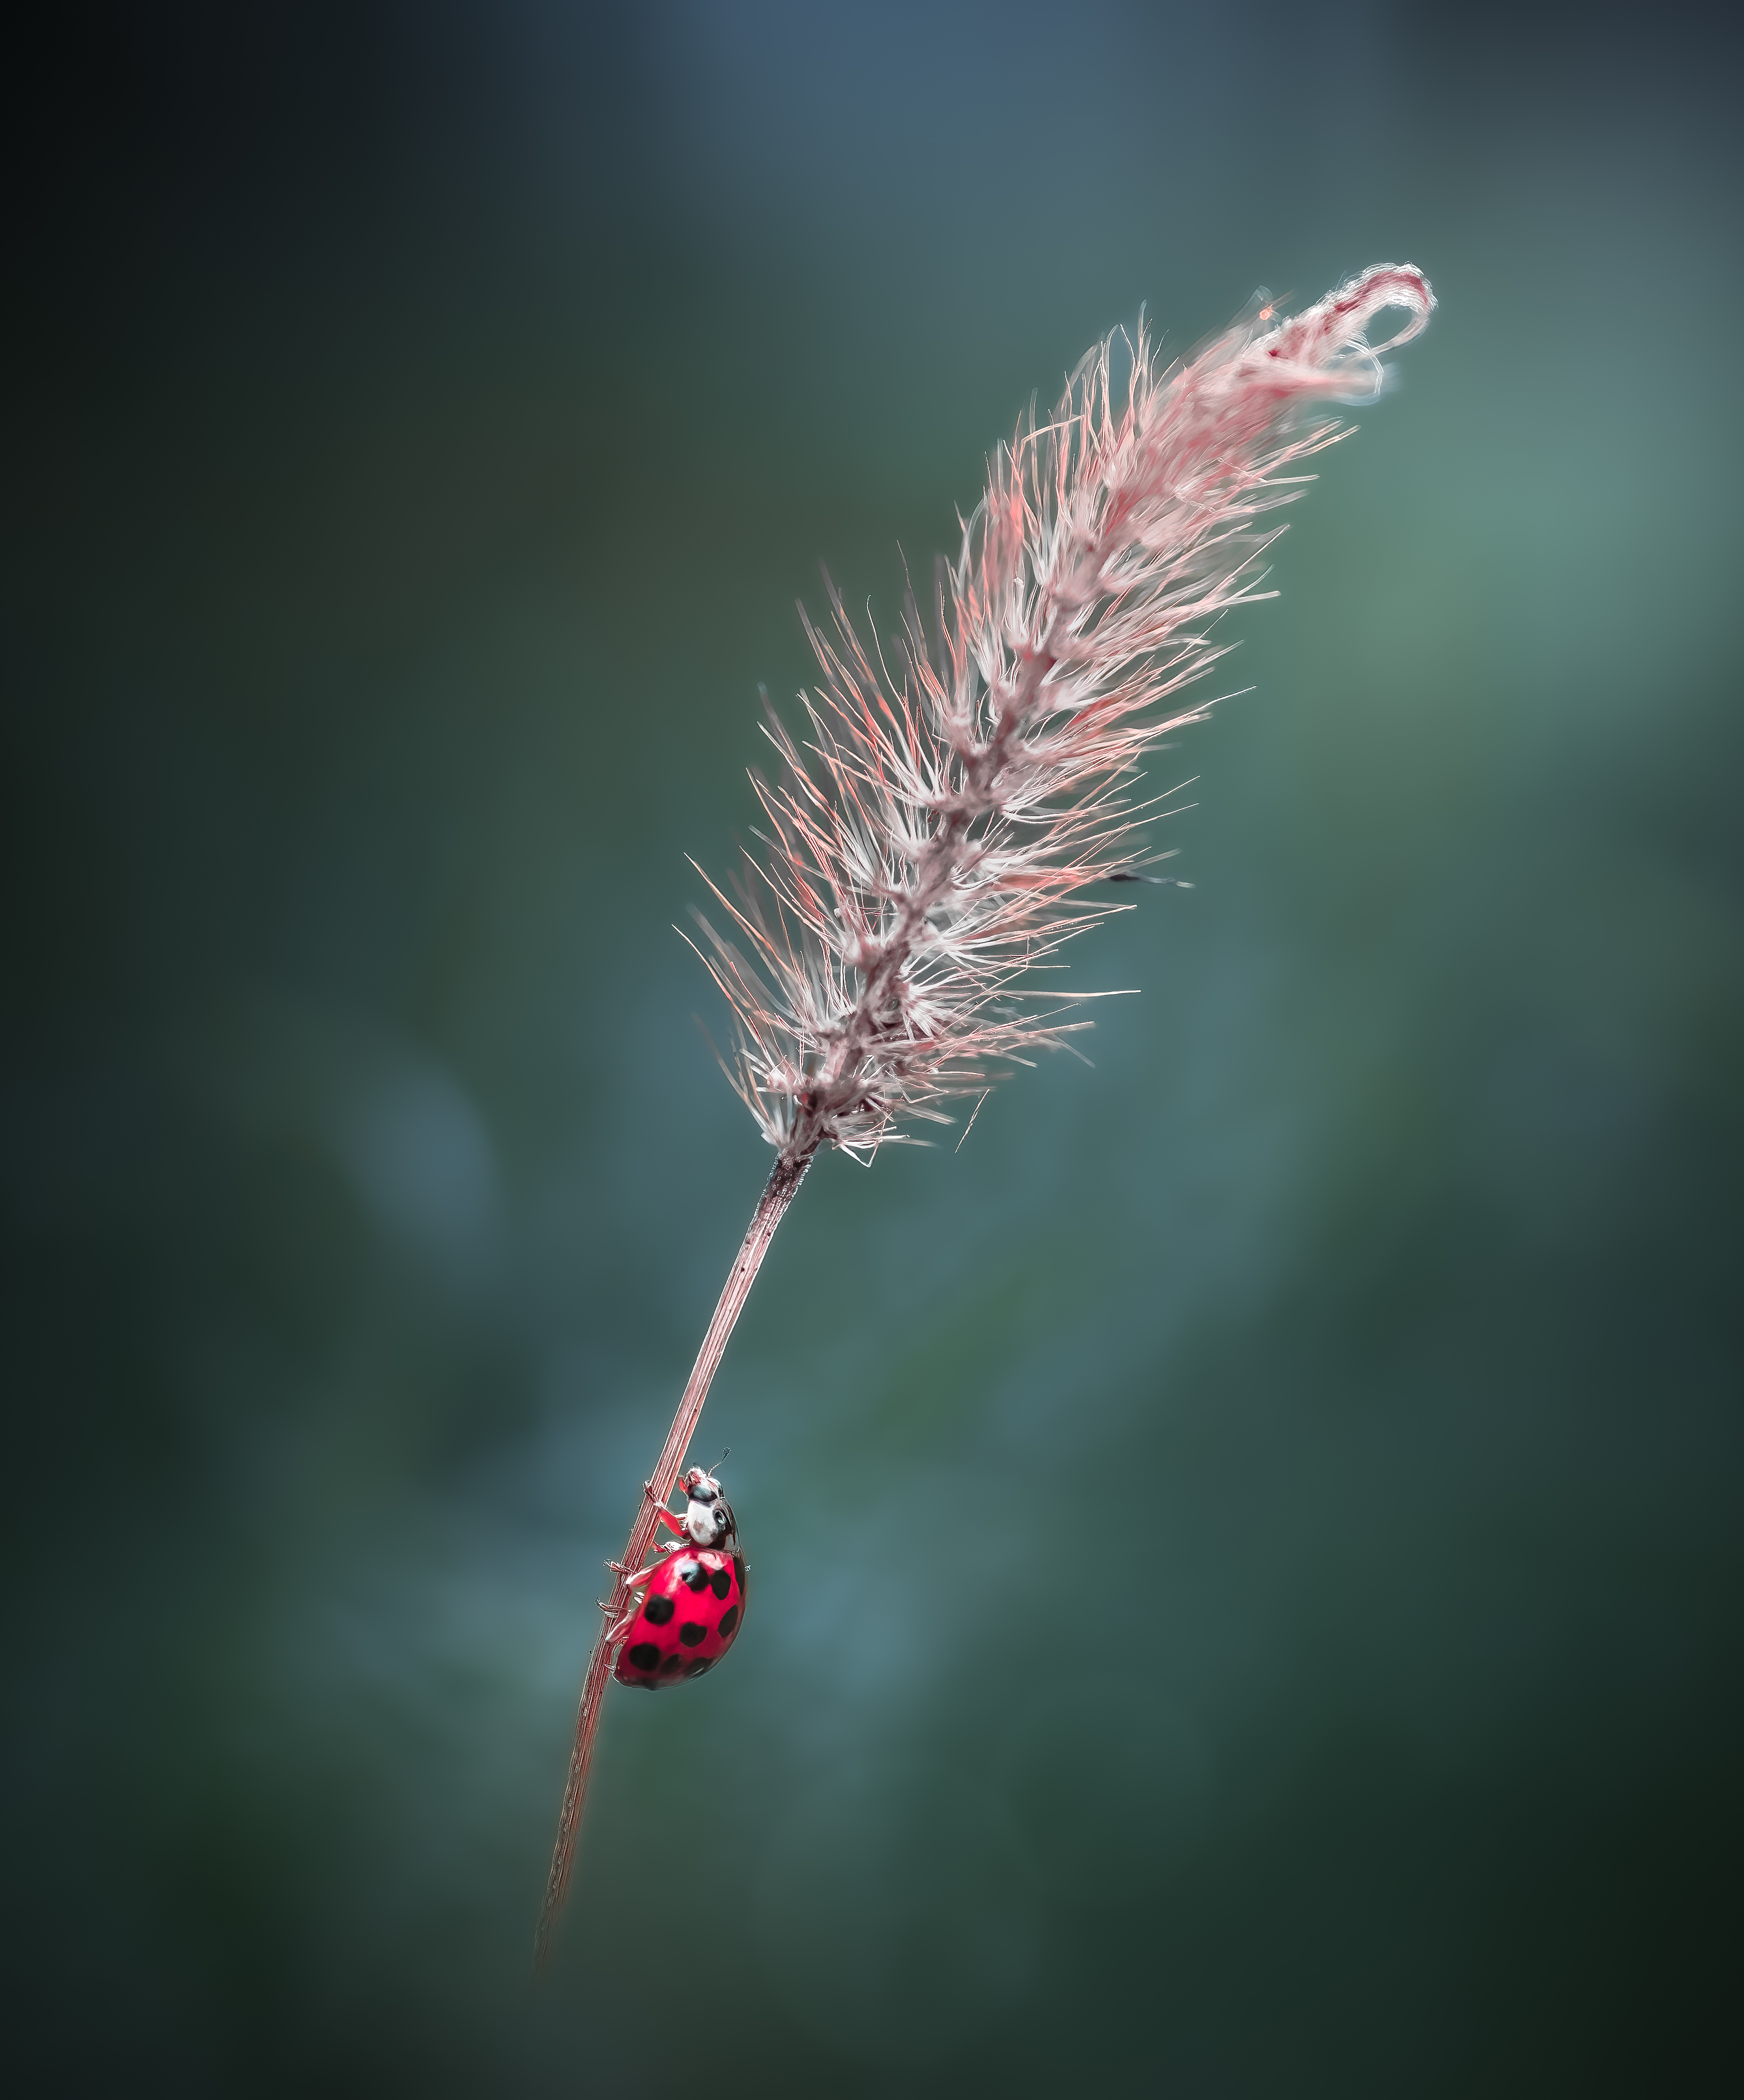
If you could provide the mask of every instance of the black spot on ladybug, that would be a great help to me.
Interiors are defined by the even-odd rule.
[[[643,1641],[629,1648],[627,1659],[633,1667],[643,1671],[652,1671],[660,1661],[660,1651],[654,1643]]]
[[[670,1598],[656,1596],[649,1599],[646,1604],[644,1615],[650,1623],[657,1626],[662,1626],[669,1623],[673,1617],[675,1605]]]
[[[724,1600],[729,1594],[732,1583],[731,1575],[726,1568],[723,1568],[714,1572],[711,1579],[711,1586],[717,1598]]]
[[[661,1675],[669,1675],[680,1667],[682,1659],[679,1655],[673,1654],[669,1656],[661,1665]]]
[[[711,1580],[709,1572],[698,1563],[692,1563],[681,1571],[680,1577],[693,1592],[699,1592],[709,1586]]]
[[[706,1672],[713,1666],[713,1658],[693,1660],[687,1666],[685,1672],[687,1679],[695,1678]]]
[[[740,1607],[735,1605],[730,1608],[722,1615],[717,1630],[720,1636],[724,1639],[731,1636],[735,1627],[740,1617]]]
[[[679,1639],[687,1647],[694,1647],[700,1643],[706,1635],[707,1628],[700,1622],[690,1622],[682,1626],[679,1630]]]

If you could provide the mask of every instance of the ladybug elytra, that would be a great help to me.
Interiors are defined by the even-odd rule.
[[[613,1671],[619,1683],[656,1690],[706,1673],[731,1646],[742,1622],[746,1598],[746,1562],[738,1547],[735,1521],[716,1478],[697,1467],[682,1478],[688,1504],[682,1518],[661,1505],[657,1515],[678,1537],[662,1548],[667,1557],[629,1577],[631,1585],[645,1584],[641,1599],[614,1626],[609,1638],[620,1644]]]

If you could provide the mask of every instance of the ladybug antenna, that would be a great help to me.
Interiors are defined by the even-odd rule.
[[[717,1467],[725,1462],[726,1459],[731,1455],[731,1447],[727,1447],[723,1451],[721,1459],[717,1462]]]

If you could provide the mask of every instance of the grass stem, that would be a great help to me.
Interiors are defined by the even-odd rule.
[[[795,1159],[783,1154],[769,1178],[728,1276],[629,1533],[620,1564],[628,1571],[638,1569],[654,1542],[659,1509],[671,1496],[716,1371],[775,1231],[805,1177],[812,1154]],[[604,1694],[612,1674],[613,1648],[607,1635],[623,1615],[629,1593],[628,1575],[616,1576],[583,1683],[566,1789],[535,1944],[536,1966],[542,1970],[550,1957],[571,1877]]]

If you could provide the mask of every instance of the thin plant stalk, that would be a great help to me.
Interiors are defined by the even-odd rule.
[[[628,1574],[638,1568],[654,1542],[658,1508],[669,1499],[717,1369],[777,1228],[803,1181],[810,1155],[797,1162],[779,1160],[763,1191],[714,1312],[634,1524],[612,1595],[603,1604],[604,1618],[585,1674],[559,1829],[536,1937],[536,1959],[541,1967],[549,1956],[572,1873],[596,1736],[612,1662],[611,1630],[623,1615],[630,1594]]]

